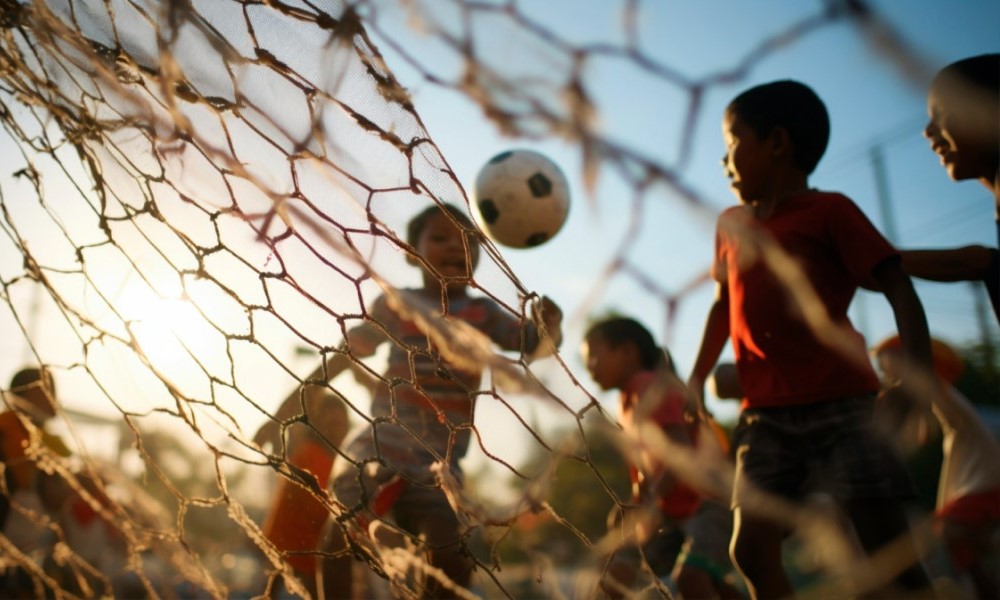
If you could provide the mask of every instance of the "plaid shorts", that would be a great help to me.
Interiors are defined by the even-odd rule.
[[[912,498],[915,494],[913,484],[901,460],[886,438],[876,435],[873,424],[874,396],[864,395],[811,404],[783,407],[752,408],[744,410],[734,434],[737,464],[732,506],[740,506],[741,482],[745,479],[764,491],[789,499],[798,500],[812,493],[827,493],[839,500],[874,498]]]
[[[629,544],[616,551],[612,561],[629,565],[634,568],[638,568],[643,559],[648,564],[650,569],[657,577],[666,577],[670,575],[681,552],[686,538],[685,532],[681,528],[671,524],[665,524],[655,531],[650,538],[640,546]]]

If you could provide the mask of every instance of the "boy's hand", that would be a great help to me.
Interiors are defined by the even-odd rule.
[[[684,417],[689,422],[696,422],[711,417],[711,413],[707,409],[705,405],[704,392],[704,382],[696,378],[692,377],[687,384],[687,391],[685,398]]]
[[[561,322],[562,324],[563,314],[559,306],[550,298],[543,295],[535,306],[535,319],[542,324],[548,336],[556,348],[560,346],[562,338]]]

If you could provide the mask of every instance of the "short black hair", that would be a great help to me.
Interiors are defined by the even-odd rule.
[[[960,88],[977,90],[989,95],[994,102],[1000,101],[1000,54],[992,53],[969,57],[952,63],[942,69],[935,77],[932,83],[931,88],[956,86]]]
[[[44,380],[46,385],[50,390],[54,390],[54,383],[51,375],[47,370],[31,367],[24,368],[17,372],[12,378],[10,382],[10,391],[17,393],[19,390],[23,390]]]
[[[476,228],[471,219],[461,209],[451,204],[443,203],[439,205],[435,204],[428,207],[416,215],[408,222],[407,229],[407,236],[406,241],[411,247],[415,248],[424,229],[429,219],[434,215],[441,213],[447,213],[467,230],[475,231]]]
[[[955,61],[940,71],[934,78],[935,83],[944,82],[953,78],[973,87],[979,88],[986,92],[991,92],[994,97],[1000,97],[1000,54],[981,54],[977,56],[972,56]]]
[[[823,102],[809,86],[793,80],[780,80],[753,87],[739,94],[728,106],[726,111],[737,116],[751,127],[759,136],[765,137],[778,127],[786,130],[794,146],[794,160],[796,165],[808,175],[813,172],[826,150],[830,134],[830,122],[827,110]]]
[[[599,338],[614,346],[618,346],[625,343],[631,343],[636,347],[642,368],[650,370],[665,366],[672,372],[675,372],[672,359],[667,351],[657,345],[652,335],[644,326],[634,319],[626,317],[612,317],[600,321],[590,326],[584,337],[588,340]]]

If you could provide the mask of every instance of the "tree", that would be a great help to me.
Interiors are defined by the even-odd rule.
[[[578,441],[577,449],[571,454],[560,456],[541,451],[530,458],[524,468],[525,472],[532,475],[541,474],[551,467],[551,461],[557,461],[552,472],[547,500],[557,517],[542,520],[525,541],[557,562],[573,563],[591,554],[590,544],[599,539],[606,533],[608,515],[614,506],[629,501],[630,481],[628,467],[618,447],[619,429],[601,418],[584,421],[582,429],[564,430],[556,434],[558,438]]]
[[[965,368],[955,386],[976,405],[1000,408],[1000,353],[997,353],[995,346],[989,339],[985,341],[968,345],[957,349],[965,362]]]

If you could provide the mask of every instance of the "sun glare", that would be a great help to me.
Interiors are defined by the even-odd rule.
[[[153,367],[177,373],[188,368],[199,368],[196,361],[203,361],[206,349],[211,343],[213,337],[218,335],[196,306],[184,297],[179,285],[161,296],[146,283],[130,280],[116,300],[116,309],[139,347]]]

